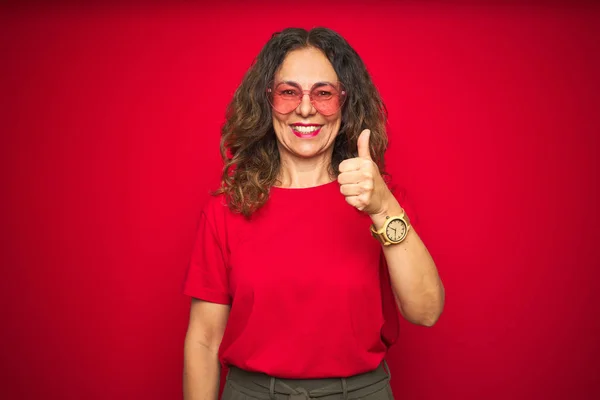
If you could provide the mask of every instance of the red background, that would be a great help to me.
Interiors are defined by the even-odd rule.
[[[1,68],[2,258],[1,394],[5,399],[176,399],[181,397],[182,352],[189,302],[180,292],[200,209],[220,175],[219,130],[227,103],[253,58],[274,31],[290,25],[308,27],[325,25],[339,31],[362,55],[390,110],[390,145],[388,156],[390,171],[405,185],[419,213],[421,234],[437,262],[447,293],[446,310],[433,330],[404,323],[400,343],[390,351],[392,383],[397,399],[590,399],[600,395],[598,295],[598,156],[600,67],[599,8],[581,3],[537,5],[422,2],[416,3],[371,2],[367,5],[306,1],[263,4],[115,6],[5,8],[0,19]]]

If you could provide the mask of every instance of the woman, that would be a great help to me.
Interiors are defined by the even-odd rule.
[[[384,152],[387,144],[385,107],[359,56],[340,35],[328,29],[319,28],[311,30],[289,29],[274,35],[262,50],[233,97],[222,133],[222,152],[225,162],[221,188],[202,211],[195,249],[185,283],[185,293],[192,297],[191,314],[185,342],[184,391],[186,399],[217,398],[221,364],[230,369],[222,398],[284,399],[290,397],[365,398],[370,399],[391,398],[388,375],[382,365],[388,347],[397,339],[397,311],[413,323],[432,327],[443,309],[444,290],[433,261],[401,205],[384,180]]]

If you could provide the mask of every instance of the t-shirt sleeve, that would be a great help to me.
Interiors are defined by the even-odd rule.
[[[184,294],[199,299],[210,302],[222,304],[231,304],[231,297],[229,292],[228,275],[227,265],[224,250],[225,246],[219,239],[213,225],[204,210],[200,217],[195,243],[184,284]]]

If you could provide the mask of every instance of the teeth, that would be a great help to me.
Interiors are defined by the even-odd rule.
[[[296,131],[300,132],[301,133],[311,133],[321,128],[319,127],[321,126],[293,126],[292,128]]]

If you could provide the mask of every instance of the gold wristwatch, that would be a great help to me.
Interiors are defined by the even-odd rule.
[[[410,221],[404,210],[400,216],[386,216],[386,220],[382,228],[378,230],[376,230],[374,225],[371,225],[371,234],[385,246],[401,243],[406,237],[411,227]]]

